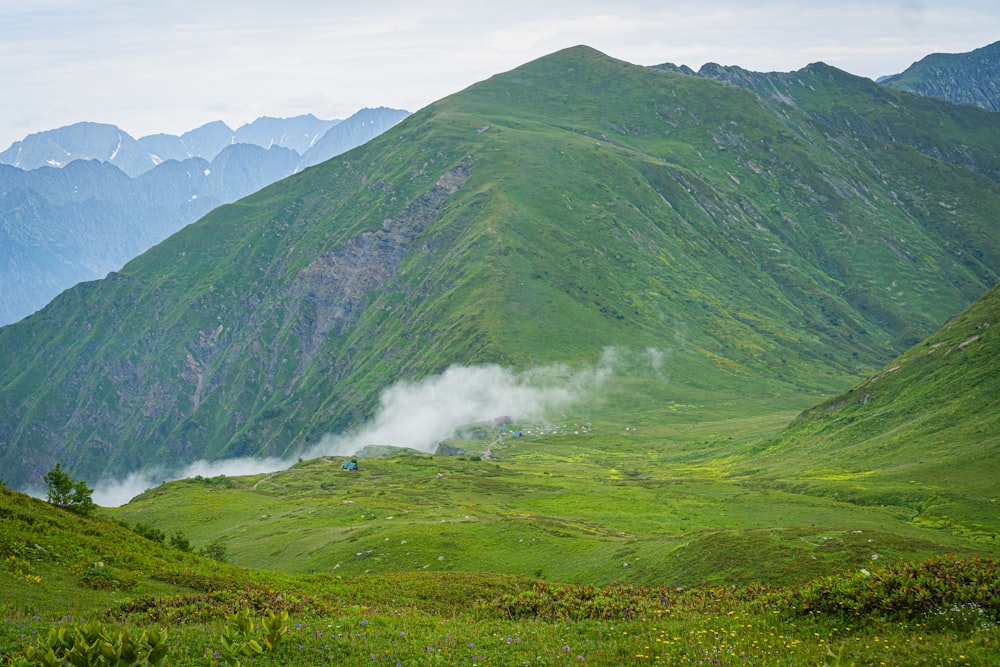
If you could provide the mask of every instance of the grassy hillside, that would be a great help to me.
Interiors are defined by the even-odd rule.
[[[625,361],[580,410],[622,428],[635,415],[654,415],[671,403],[703,407],[706,421],[767,406],[771,413],[801,409],[854,382],[930,332],[998,280],[1000,241],[993,231],[1000,195],[990,169],[969,170],[950,159],[956,142],[975,147],[974,156],[1000,154],[1000,124],[992,114],[956,117],[950,105],[873,93],[854,78],[817,71],[816,85],[796,88],[812,106],[861,99],[853,114],[923,128],[922,141],[942,136],[942,157],[848,123],[825,123],[791,105],[781,113],[754,92],[718,82],[630,65],[582,47],[556,53],[442,99],[363,147],[212,213],[106,279],[70,290],[38,315],[0,330],[0,434],[8,483],[29,485],[60,459],[68,470],[88,480],[203,458],[300,454],[326,434],[356,425],[372,415],[380,393],[395,382],[438,374],[451,365],[494,363],[517,370],[559,363],[570,373],[593,367],[609,348]]]
[[[929,338],[909,350],[872,377],[798,416],[754,461],[775,480],[796,479],[813,490],[847,499],[906,507],[914,524],[948,530],[987,545],[994,545],[1000,532],[996,509],[996,479],[1000,471],[997,454],[1000,449],[1000,340],[996,325],[1000,318],[1000,289],[994,288]]]
[[[659,450],[645,438],[619,435],[525,437],[494,448],[497,462],[424,455],[362,460],[360,473],[340,472],[340,459],[306,461],[286,471],[264,476],[176,481],[147,492],[112,515],[160,526],[168,532],[181,528],[200,542],[221,535],[236,564],[299,573],[332,572],[346,576],[395,572],[492,572],[578,583],[607,584],[617,581],[690,587],[708,582],[790,584],[840,569],[858,569],[878,559],[919,559],[940,553],[988,553],[992,548],[943,531],[912,524],[910,515],[897,506],[862,505],[735,478],[733,460],[746,457],[746,446],[722,432],[705,441],[662,443]],[[733,423],[731,433],[744,431],[746,423]]]
[[[578,414],[554,424],[481,425],[447,444],[467,456],[437,456],[383,449],[386,458],[360,459],[360,472],[340,471],[340,458],[314,459],[268,475],[187,479],[160,485],[121,508],[86,519],[0,487],[0,657],[40,644],[54,626],[70,632],[96,619],[111,633],[165,630],[170,665],[222,661],[234,614],[244,610],[263,624],[267,612],[288,613],[281,641],[243,664],[415,664],[487,661],[496,664],[710,663],[991,664],[1000,635],[993,493],[996,337],[990,333],[999,305],[995,288],[934,335],[843,396],[795,417],[762,403],[761,415],[721,415],[712,420],[682,404],[666,406],[673,419],[637,413],[626,428]],[[213,546],[237,566],[163,546],[124,528],[141,526],[168,536],[182,532],[196,552]],[[889,448],[872,445],[902,431],[907,441]],[[950,413],[949,429],[935,426]],[[879,467],[852,468],[860,460]]]
[[[232,588],[250,581],[243,571],[193,554],[180,551],[142,537],[120,525],[78,515],[0,486],[0,549],[2,589],[0,604],[3,613],[23,616],[40,615],[47,621],[57,620],[64,615],[87,617],[115,603],[123,591],[136,595],[169,595],[191,590],[184,582],[213,581],[221,589],[226,581]]]
[[[484,82],[427,108],[368,145],[211,214],[105,280],[80,286],[31,319],[0,330],[1,460],[15,483],[59,457],[78,478],[203,457],[303,453],[323,435],[371,416],[381,391],[404,379],[381,403],[405,414],[404,431],[376,431],[358,472],[341,471],[342,456],[318,454],[268,474],[194,477],[162,484],[97,518],[80,518],[3,488],[0,494],[0,656],[44,642],[49,628],[96,620],[116,632],[166,628],[172,664],[221,664],[245,610],[247,642],[278,622],[286,635],[245,664],[906,664],[992,664],[1000,637],[996,529],[996,289],[940,329],[940,325],[997,282],[998,122],[989,114],[898,94],[824,67],[810,67],[771,94],[700,77],[636,67],[581,47],[558,53]],[[469,422],[445,440],[450,457],[391,447],[423,427],[429,403]],[[144,538],[124,527],[187,537],[192,554]],[[476,373],[443,373],[449,381],[418,383],[457,363],[480,365]],[[461,400],[494,395],[476,415]],[[547,415],[529,416],[528,403],[554,405]],[[575,401],[549,401],[585,386]]]
[[[810,563],[817,554],[824,564],[806,566],[818,572],[839,561],[851,571],[816,578],[800,586],[740,586],[679,588],[656,580],[645,586],[622,583],[606,586],[552,584],[504,574],[462,572],[457,544],[478,538],[478,531],[463,530],[461,522],[482,521],[495,507],[491,498],[513,475],[471,468],[494,463],[452,460],[434,465],[455,488],[471,482],[480,490],[481,506],[433,510],[411,506],[420,485],[392,485],[425,477],[432,462],[421,457],[363,462],[363,472],[331,476],[323,461],[309,462],[259,483],[251,502],[275,514],[252,518],[230,499],[247,505],[250,480],[194,480],[165,486],[138,505],[148,510],[157,494],[166,508],[179,489],[198,504],[184,507],[192,533],[210,529],[192,541],[197,548],[224,515],[234,529],[266,521],[285,526],[260,547],[225,535],[231,555],[284,549],[288,562],[310,559],[302,540],[287,542],[295,534],[311,535],[336,513],[329,501],[339,490],[313,488],[315,479],[334,479],[372,525],[332,526],[327,531],[355,531],[355,544],[372,574],[363,574],[351,563],[327,573],[287,574],[239,568],[165,547],[109,522],[74,515],[0,488],[0,662],[15,664],[24,651],[54,645],[59,636],[99,631],[112,639],[154,633],[162,638],[168,664],[219,664],[236,657],[244,664],[422,665],[485,662],[501,665],[547,664],[742,663],[990,664],[998,640],[996,588],[1000,583],[1000,569],[994,559],[940,557],[913,564],[859,560],[864,567],[857,570],[843,554],[888,546],[879,532],[868,532],[879,544],[847,545],[849,535],[800,533],[797,563]],[[586,523],[505,511],[508,521],[534,525],[528,530],[511,527],[501,553],[515,561],[520,553],[548,549],[559,559],[575,560],[581,535],[602,535]],[[674,480],[675,510],[686,512],[736,508],[721,485],[706,495],[706,480],[688,480],[686,490]],[[555,488],[545,474],[570,466],[535,460],[536,484],[521,479],[518,490],[536,510],[555,499]],[[631,547],[626,561],[649,576],[658,567],[664,580],[687,579],[691,572],[669,576],[678,559],[647,563],[631,535],[612,538]],[[447,559],[421,571],[378,571],[407,547],[422,557],[441,552]],[[689,565],[738,558],[728,549],[736,543],[716,535]],[[377,496],[378,478],[398,496],[391,508],[413,524],[409,533],[398,531],[383,511],[391,502]],[[556,449],[566,459],[581,459],[579,445]],[[595,516],[609,511],[594,498],[583,512]],[[431,523],[448,537],[432,548]],[[761,543],[751,535],[783,533],[771,529],[749,533],[740,543]],[[454,487],[447,495],[436,489],[427,499],[460,498]],[[408,535],[410,543],[385,542],[387,534]],[[630,530],[645,522],[620,513]],[[699,484],[703,489],[684,503],[683,494]],[[520,531],[533,537],[528,545],[514,539]],[[238,652],[256,640],[261,652]],[[244,635],[238,619],[242,612],[250,622]],[[281,629],[265,644],[266,627]],[[507,569],[502,556],[492,563],[499,570]],[[409,489],[409,501],[398,498]]]

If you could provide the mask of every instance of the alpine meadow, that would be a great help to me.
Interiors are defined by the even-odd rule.
[[[817,62],[791,73],[757,73],[731,67],[637,66],[578,45],[495,76],[419,110],[366,144],[210,212],[103,279],[75,286],[28,319],[0,328],[0,583],[0,653],[4,664],[497,664],[997,664],[1000,610],[998,479],[1000,266],[1000,114],[892,89]],[[10,489],[40,494],[53,472],[83,490],[129,489],[118,507],[59,507]]]

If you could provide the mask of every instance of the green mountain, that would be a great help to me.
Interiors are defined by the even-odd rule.
[[[576,46],[499,75],[429,106],[364,146],[214,211],[104,279],[69,290],[38,314],[0,330],[0,461],[8,484],[35,485],[55,462],[88,481],[206,459],[247,456],[293,457],[305,452],[326,434],[357,426],[383,406],[396,406],[419,432],[423,405],[394,403],[386,388],[440,376],[455,364],[509,368],[517,388],[536,381],[539,367],[567,381],[604,382],[573,410],[596,422],[618,425],[799,410],[853,383],[929,334],[999,280],[1000,242],[994,227],[1000,208],[1000,116],[899,93],[822,65],[806,67],[769,95],[714,80],[619,62],[586,47]],[[505,415],[506,402],[489,399],[468,422]],[[481,393],[479,382],[457,374],[468,397]],[[430,450],[442,436],[433,432],[419,446]],[[539,418],[521,404],[515,418]]]
[[[989,542],[997,538],[995,483],[1000,471],[997,455],[1000,443],[1000,287],[995,287],[930,337],[910,349],[873,376],[798,416],[754,461],[776,480],[794,479],[815,491],[868,497],[874,502],[911,507],[913,523],[939,528]]]
[[[915,63],[901,73],[880,78],[878,83],[897,89],[924,96],[946,100],[958,104],[971,104],[992,111],[1000,111],[1000,41],[966,53],[952,54],[938,53],[929,55]]]

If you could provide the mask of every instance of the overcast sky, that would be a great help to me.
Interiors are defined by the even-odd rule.
[[[643,65],[671,62],[698,68],[707,61],[761,71],[792,71],[818,60],[871,79],[901,71],[930,52],[963,53],[1000,40],[1000,3],[995,0],[754,0],[525,1],[257,0],[0,0],[0,151],[30,133],[84,121],[116,124],[136,138],[158,132],[177,134],[220,119],[235,128],[262,115],[285,117],[311,113],[321,118],[344,118],[363,107],[388,106],[412,111],[488,77],[565,47],[584,43],[616,58]]]

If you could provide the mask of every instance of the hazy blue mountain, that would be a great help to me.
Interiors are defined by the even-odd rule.
[[[220,121],[210,123],[182,135],[156,134],[136,139],[115,125],[85,122],[32,134],[13,144],[0,154],[0,163],[27,169],[49,166],[62,167],[77,159],[96,159],[114,164],[129,176],[135,177],[166,161],[198,157],[212,161],[225,146],[238,143],[252,144],[266,149],[275,146],[288,148],[301,155],[331,128],[338,124],[340,120],[320,120],[311,114],[292,118],[260,118],[235,130]]]
[[[340,123],[328,131],[303,153],[302,166],[311,166],[320,163],[366,142],[377,134],[391,127],[408,116],[410,112],[384,107],[363,109]]]
[[[214,121],[184,133],[180,138],[183,144],[192,155],[200,156],[206,159],[212,159],[224,148],[234,142],[233,131],[223,121]]]
[[[238,199],[316,162],[325,160],[373,138],[408,114],[403,110],[363,109],[343,122],[321,121],[310,115],[291,119],[262,118],[233,132],[223,122],[210,123],[178,137],[161,133],[135,140],[114,126],[83,123],[36,135],[15,144],[17,156],[30,163],[61,150],[70,161],[61,169],[54,166],[26,169],[0,164],[0,284],[0,325],[13,322],[38,310],[63,290],[79,282],[100,278],[218,205]],[[144,160],[156,164],[130,179],[121,163],[135,164]],[[284,144],[308,148],[308,158]],[[313,137],[322,131],[332,135],[320,142]]]
[[[27,169],[32,169],[45,166],[63,167],[75,160],[87,160],[94,159],[124,166],[123,171],[133,171],[133,176],[140,172],[135,164],[142,161],[140,154],[141,150],[135,139],[115,125],[87,122],[80,122],[68,126],[32,134],[13,144],[0,154],[0,163]],[[147,158],[147,170],[156,164]]]
[[[992,111],[1000,111],[1000,41],[969,52],[954,54],[937,53],[929,55],[913,64],[902,73],[879,78],[878,82],[882,85],[928,97],[938,98],[958,104],[971,104]]]

